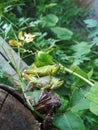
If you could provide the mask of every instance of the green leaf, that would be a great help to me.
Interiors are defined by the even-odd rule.
[[[25,18],[23,17],[19,19],[19,27],[23,26],[25,24],[30,21],[30,18]]]
[[[58,17],[56,15],[52,14],[50,14],[46,15],[45,17],[43,17],[42,21],[42,25],[45,27],[53,27],[57,24],[58,20]]]
[[[93,69],[89,72],[87,73],[82,70],[79,66],[73,65],[70,67],[70,70],[74,71],[73,72],[74,74],[74,72],[86,79],[89,80],[90,80],[93,73]],[[71,86],[71,89],[74,90],[77,88],[83,87],[86,83],[86,82],[79,78],[75,78],[75,80]]]
[[[72,38],[73,32],[66,28],[58,27],[53,27],[55,28],[51,28],[51,29],[56,35],[58,39],[63,40],[70,40]]]
[[[27,92],[26,95],[32,97],[33,101],[32,103],[34,104],[38,102],[40,94],[41,94],[41,90],[35,90],[32,92]]]
[[[97,81],[93,87],[92,86],[90,90],[86,95],[87,99],[90,100],[90,111],[96,115],[98,116],[98,83]]]
[[[68,100],[62,97],[60,97],[61,105],[57,110],[58,113],[65,111],[66,111],[68,103]]]
[[[87,55],[91,50],[92,45],[91,45],[86,42],[81,42],[77,44],[73,46],[72,45],[72,50],[75,51],[74,56],[78,57],[77,56]]]
[[[85,60],[90,60],[88,56],[86,55],[88,54],[92,51],[91,50],[92,45],[86,42],[79,42],[81,43],[77,43],[77,44],[72,46],[72,49],[74,52],[73,56],[74,60],[74,64],[78,65],[84,61]]]
[[[96,29],[93,31],[92,30],[88,36],[88,38],[92,38],[96,36],[97,34],[98,36],[98,28]]]
[[[93,63],[94,68],[95,67],[98,67],[98,59],[95,59]]]
[[[94,71],[93,68],[88,72],[87,76],[88,74],[88,79],[91,79],[92,76]]]
[[[71,104],[72,106],[71,111],[77,112],[81,110],[89,109],[89,100],[85,98],[85,94],[87,93],[88,89],[84,89],[80,88],[82,89],[77,89],[73,92],[71,100]]]
[[[96,27],[98,24],[96,20],[92,19],[87,19],[89,20],[84,20],[84,23],[86,23],[88,28]]]
[[[94,37],[92,42],[95,46],[95,44],[98,45],[98,36],[96,37]]]
[[[76,115],[77,114],[70,112],[72,111],[69,111],[63,114],[57,115],[54,120],[53,124],[60,130],[85,130],[85,127],[80,117]]]
[[[90,105],[90,111],[96,115],[98,116],[98,103],[91,102]]]

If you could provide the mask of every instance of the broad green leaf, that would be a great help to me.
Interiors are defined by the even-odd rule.
[[[57,115],[54,120],[53,124],[60,130],[85,130],[85,127],[80,117],[76,115],[77,114],[70,112],[72,111],[69,111],[63,114]]]
[[[89,109],[89,101],[85,98],[83,98],[79,101],[81,102],[79,102],[74,106],[72,107],[71,111],[76,112],[77,112],[81,110]]]
[[[44,18],[43,16],[42,25],[45,27],[53,27],[57,24],[58,20],[58,17],[56,15],[52,14],[50,14],[46,15]]]
[[[84,23],[87,24],[88,29],[89,28],[96,27],[98,24],[96,20],[92,19],[91,19],[84,20]]]
[[[72,38],[73,32],[66,28],[58,27],[53,27],[55,28],[51,28],[51,29],[56,35],[58,39],[63,40],[70,40]]]
[[[90,105],[90,111],[96,115],[98,116],[98,103],[91,102]]]
[[[87,93],[88,89],[84,89],[80,88],[82,89],[77,89],[73,92],[71,100],[71,104],[72,106],[71,110],[75,112],[77,112],[81,110],[84,110],[89,108],[89,100],[85,98],[85,94]]]
[[[90,90],[86,95],[87,99],[90,100],[90,111],[96,115],[98,116],[98,83],[97,81],[93,87],[92,86]]]

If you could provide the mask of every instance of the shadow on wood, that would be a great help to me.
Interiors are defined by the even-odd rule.
[[[8,92],[0,88],[0,130],[40,130],[40,128],[39,124],[35,119],[31,111],[26,107],[15,97]]]

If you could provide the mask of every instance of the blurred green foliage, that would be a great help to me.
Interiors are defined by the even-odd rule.
[[[18,35],[20,31],[21,31],[36,35],[33,41],[27,44],[24,44],[24,48],[20,47],[20,54],[25,62],[30,65],[36,60],[35,64],[38,66],[43,66],[42,60],[45,60],[44,65],[52,64],[54,62],[62,64],[78,74],[91,81],[98,80],[98,73],[97,75],[98,67],[98,62],[97,58],[98,52],[98,37],[97,39],[98,31],[98,25],[97,21],[93,20],[85,20],[88,14],[85,10],[81,8],[76,5],[75,0],[61,0],[63,1],[53,0],[48,1],[46,0],[11,0],[7,1],[3,0],[0,3],[0,35],[7,41],[13,39],[18,40]],[[60,97],[62,105],[57,111],[56,114],[54,124],[58,129],[62,130],[66,128],[71,130],[75,129],[76,130],[98,130],[98,118],[96,115],[96,109],[92,108],[88,104],[94,102],[87,100],[93,98],[91,95],[93,90],[92,88],[90,92],[90,86],[86,83],[80,79],[74,76],[67,73],[61,73],[59,71],[57,76],[64,80],[64,85],[54,92]],[[88,99],[85,98],[85,94],[89,92]],[[15,50],[18,51],[17,47],[14,47]],[[98,89],[96,86],[95,85],[95,89]],[[89,34],[89,37],[86,36]],[[94,98],[97,99],[97,97]]]

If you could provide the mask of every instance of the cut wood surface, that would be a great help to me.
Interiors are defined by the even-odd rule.
[[[40,130],[40,128],[39,124],[35,119],[31,111],[26,107],[15,97],[8,92],[0,88],[0,130]]]

